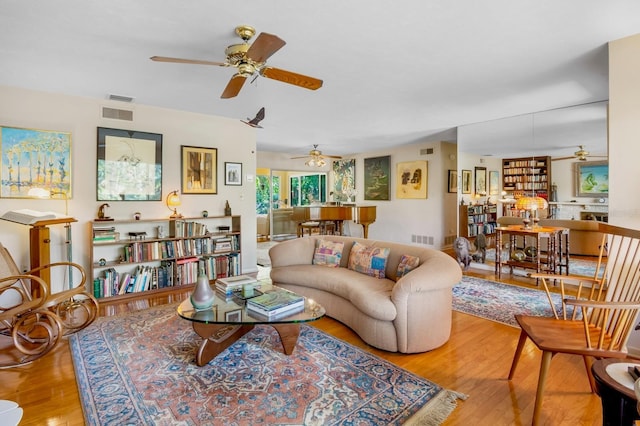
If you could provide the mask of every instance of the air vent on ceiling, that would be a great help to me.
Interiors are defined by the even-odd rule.
[[[105,118],[122,120],[129,121],[133,121],[133,111],[112,108],[106,107],[102,107],[102,117]]]
[[[119,95],[113,94],[109,94],[108,97],[109,100],[124,102],[130,103],[133,102],[134,98],[129,96]]]
[[[434,153],[434,149],[432,148],[425,148],[420,150],[420,155],[429,155]]]

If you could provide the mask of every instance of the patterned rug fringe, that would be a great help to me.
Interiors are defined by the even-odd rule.
[[[404,426],[437,426],[443,423],[451,413],[457,406],[457,399],[466,400],[469,396],[459,392],[448,390],[444,390],[430,401],[404,423]]]

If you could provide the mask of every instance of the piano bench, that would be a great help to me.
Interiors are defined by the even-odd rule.
[[[322,221],[320,224],[320,234],[325,235],[336,235],[337,233],[337,226],[335,222],[331,221]]]
[[[312,231],[317,230],[317,233],[320,233],[320,223],[318,222],[305,222],[303,223],[298,224],[298,231],[297,233],[298,237],[304,237],[304,234],[305,230],[308,230],[310,236],[314,232]]]

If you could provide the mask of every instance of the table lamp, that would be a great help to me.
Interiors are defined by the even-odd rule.
[[[537,226],[539,219],[537,215],[537,211],[548,207],[548,203],[544,198],[535,196],[525,196],[517,199],[515,205],[516,209],[520,210],[524,210],[529,212],[529,218],[524,217],[523,221],[524,225],[524,229],[531,229]]]
[[[183,216],[177,212],[177,207],[181,205],[181,201],[177,189],[168,194],[166,200],[166,204],[168,208],[173,211],[170,218],[180,218]]]

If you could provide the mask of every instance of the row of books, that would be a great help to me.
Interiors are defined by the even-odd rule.
[[[496,215],[494,214],[478,214],[474,215],[469,215],[468,218],[468,222],[469,224],[478,223],[483,223],[489,221],[495,222],[496,220]]]
[[[497,225],[494,221],[489,223],[469,224],[468,227],[468,236],[472,237],[473,236],[477,236],[480,232],[486,235],[495,233],[495,229]]]
[[[210,281],[220,278],[238,275],[240,272],[240,261],[238,253],[222,256],[207,256],[200,258],[194,257],[182,259],[176,261],[176,279],[177,285],[188,284],[196,282],[197,277],[200,270],[202,268]]]
[[[247,300],[246,305],[247,310],[260,316],[270,319],[280,316],[290,315],[304,310],[304,297],[283,289],[279,289],[264,293],[256,297]]]
[[[197,222],[190,221],[176,220],[173,224],[173,233],[175,236],[180,238],[185,237],[204,236],[209,234],[208,228],[205,224]]]
[[[94,283],[93,293],[96,298],[108,297],[118,295],[174,286],[174,266],[172,262],[164,262],[158,266],[138,266],[133,273],[120,273],[112,267],[102,272],[102,276],[95,279]]]
[[[239,240],[237,235],[233,235],[217,238],[199,238],[183,240],[175,240],[153,241],[146,242],[142,241],[129,244],[123,247],[123,257],[126,262],[138,262],[163,259],[178,258],[216,253],[224,253],[239,250]]]

